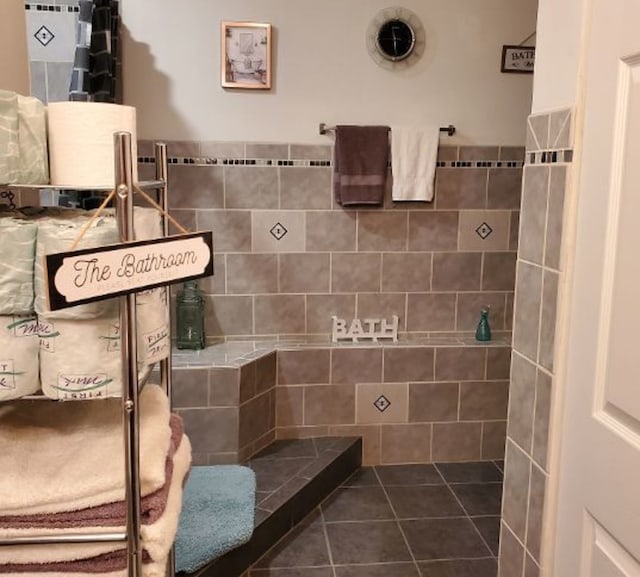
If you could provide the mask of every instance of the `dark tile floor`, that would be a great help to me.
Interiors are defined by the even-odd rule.
[[[462,463],[384,466],[360,469],[255,564],[249,572],[249,577],[496,577],[502,482],[502,463],[479,463]]]

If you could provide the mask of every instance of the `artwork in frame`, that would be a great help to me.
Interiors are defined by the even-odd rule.
[[[221,26],[221,83],[224,88],[257,89],[267,90],[271,88],[272,67],[271,62],[271,25],[264,23],[222,21]]]

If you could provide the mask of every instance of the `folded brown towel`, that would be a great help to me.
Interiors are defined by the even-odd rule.
[[[334,156],[334,192],[337,203],[344,206],[361,204],[372,205],[381,205],[384,199],[385,185],[388,171],[389,149],[389,127],[383,126],[337,126]]]

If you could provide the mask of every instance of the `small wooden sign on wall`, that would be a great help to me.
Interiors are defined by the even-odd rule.
[[[503,45],[502,55],[501,72],[506,73],[525,73],[530,74],[534,72],[535,50],[535,46],[519,46]]]

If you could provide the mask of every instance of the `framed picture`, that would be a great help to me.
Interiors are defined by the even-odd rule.
[[[263,23],[222,21],[221,26],[221,85],[226,88],[255,89],[267,90],[271,88],[272,67],[271,62],[271,25]]]
[[[503,45],[502,55],[501,72],[506,73],[533,73],[534,69],[535,51],[535,46],[515,46]]]

